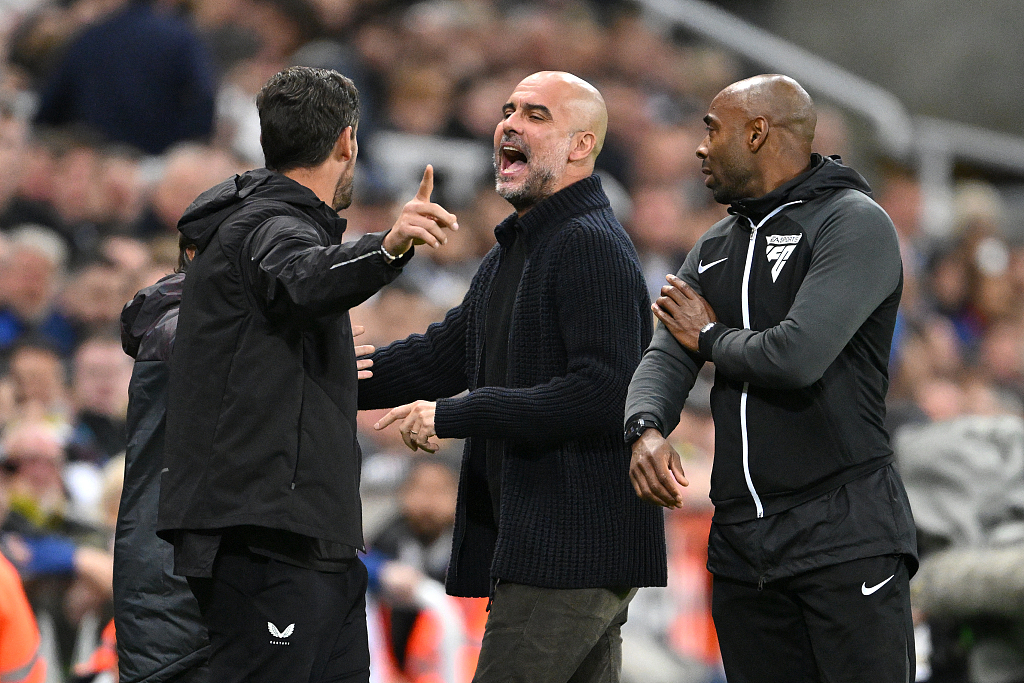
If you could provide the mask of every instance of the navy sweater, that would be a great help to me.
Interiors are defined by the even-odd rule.
[[[519,221],[527,246],[526,262],[513,307],[509,337],[506,387],[483,387],[482,355],[486,306],[504,250],[500,243],[485,257],[463,302],[425,332],[392,344],[374,354],[373,378],[360,382],[360,409],[394,406],[420,399],[437,400],[436,431],[441,438],[466,438],[451,562],[447,579],[448,593],[464,596],[487,596],[493,578],[549,588],[666,585],[666,554],[662,510],[637,499],[628,477],[630,454],[622,439],[621,420],[628,383],[652,334],[652,318],[645,284],[633,245],[614,216],[597,176],[590,176],[544,200],[519,219],[513,214],[495,229],[499,235]],[[501,475],[501,520],[493,521],[481,450],[472,441],[485,438],[506,440]]]

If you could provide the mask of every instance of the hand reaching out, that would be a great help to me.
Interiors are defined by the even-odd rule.
[[[419,449],[429,453],[435,453],[440,446],[436,443],[429,440],[436,435],[434,421],[436,403],[427,401],[417,401],[415,402],[394,408],[374,425],[375,429],[380,430],[397,421],[401,421],[399,428],[404,442],[413,451]]]

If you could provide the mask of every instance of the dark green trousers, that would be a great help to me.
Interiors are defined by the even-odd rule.
[[[473,683],[618,683],[621,669],[621,643],[620,628],[627,618],[628,605],[636,592],[636,588],[614,589],[547,589],[499,581],[487,621],[480,657]]]

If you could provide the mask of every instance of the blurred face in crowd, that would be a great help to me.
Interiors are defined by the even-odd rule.
[[[74,392],[76,403],[79,409],[119,419],[124,419],[126,407],[128,385],[130,381],[133,365],[131,358],[125,354],[116,340],[92,340],[83,343],[76,353],[74,360]]]
[[[538,202],[592,172],[593,162],[604,136],[602,115],[606,118],[603,101],[595,89],[576,77],[558,72],[542,72],[523,79],[502,109],[502,121],[498,123],[494,135],[494,163],[496,178],[496,191],[522,214]],[[574,173],[568,173],[572,164]]]
[[[30,500],[46,511],[58,510],[64,498],[61,472],[65,461],[63,447],[55,433],[44,425],[37,423],[25,423],[14,427],[3,443],[4,458],[3,467],[8,477],[10,497]]]
[[[456,476],[450,469],[439,463],[417,463],[401,491],[401,503],[404,517],[415,534],[424,540],[431,541],[437,538],[447,529],[454,525],[457,490]]]
[[[695,152],[701,161],[706,185],[712,192],[715,201],[724,204],[729,204],[736,200],[757,195],[752,188],[756,174],[752,156],[746,146],[748,116],[736,93],[728,89],[715,97],[704,120],[707,127],[707,133]]]
[[[47,256],[32,248],[17,246],[12,249],[9,259],[5,259],[3,264],[4,295],[6,302],[23,318],[34,320],[46,314],[51,306],[58,284],[58,268]]]
[[[48,349],[26,346],[16,350],[11,358],[10,374],[15,390],[15,399],[18,405],[22,407],[33,405],[44,410],[49,410],[63,401],[65,394],[65,385],[64,368],[58,355]]]

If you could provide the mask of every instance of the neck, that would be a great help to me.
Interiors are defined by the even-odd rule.
[[[777,159],[765,168],[762,175],[764,185],[762,193],[755,196],[764,196],[810,169],[810,153],[805,157],[799,159],[795,158],[789,159]]]
[[[333,200],[337,182],[337,178],[332,178],[323,166],[309,168],[297,168],[282,172],[284,176],[289,178],[311,190],[318,198],[329,206]]]

